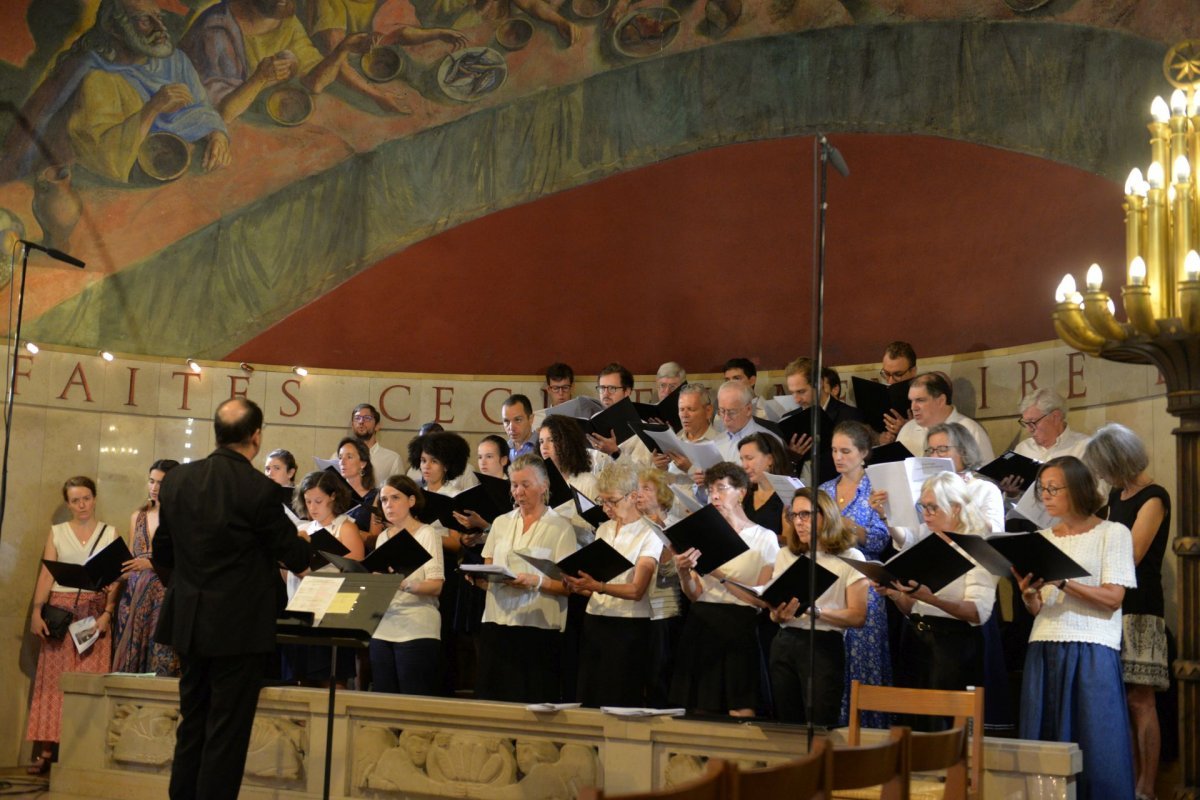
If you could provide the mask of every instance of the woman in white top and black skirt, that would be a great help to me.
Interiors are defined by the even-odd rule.
[[[704,479],[710,500],[750,548],[703,577],[694,570],[701,553],[693,548],[677,555],[676,562],[683,591],[693,601],[680,639],[670,697],[673,705],[708,713],[752,717],[762,694],[760,683],[761,657],[756,636],[755,620],[758,609],[746,599],[731,592],[720,580],[726,577],[747,585],[761,585],[769,582],[779,547],[775,533],[751,522],[746,516],[742,504],[749,487],[748,477],[742,468],[724,461],[705,471]]]
[[[1023,601],[1034,619],[1022,680],[1020,738],[1076,742],[1082,750],[1083,766],[1078,787],[1080,800],[1134,797],[1134,774],[1120,653],[1122,632],[1122,604],[1126,589],[1136,587],[1132,537],[1129,527],[1100,519],[1094,514],[1103,505],[1094,476],[1077,458],[1068,456],[1051,459],[1040,467],[1035,488],[1047,513],[1061,521],[1052,528],[1038,531],[1090,574],[1086,577],[1047,584],[1035,575],[1018,576]]]
[[[421,695],[436,695],[440,693],[441,656],[440,637],[441,623],[437,601],[444,583],[441,535],[429,525],[421,523],[414,515],[424,503],[423,492],[412,479],[401,474],[390,477],[379,491],[379,501],[388,526],[377,538],[377,548],[402,531],[411,535],[431,556],[426,563],[405,577],[372,636],[369,649],[374,691]]]
[[[684,623],[686,603],[683,598],[673,552],[670,547],[664,546],[657,565],[656,573],[647,593],[650,609],[650,653],[647,704],[651,707],[667,707],[677,645]],[[637,494],[637,506],[644,518],[663,530],[683,518],[670,487],[668,473],[656,467],[642,467],[638,472],[639,490]]]
[[[982,686],[984,679],[984,644],[980,626],[987,622],[993,612],[997,579],[984,568],[972,561],[972,568],[936,592],[911,580],[908,585],[875,586],[876,591],[891,600],[907,618],[901,632],[896,664],[895,685],[909,688],[963,690],[970,686]],[[926,528],[970,560],[948,537],[947,533],[982,535],[990,532],[990,527],[972,500],[965,482],[954,472],[941,472],[923,483],[918,505]],[[911,724],[920,729],[943,726],[927,717],[912,719]]]
[[[561,633],[566,624],[566,588],[563,583],[540,575],[517,552],[558,561],[577,550],[574,533],[569,523],[544,504],[550,487],[543,461],[534,455],[519,456],[510,467],[509,478],[516,509],[495,519],[483,549],[484,563],[506,566],[515,576],[513,580],[487,582],[487,595],[480,636],[480,661],[475,695],[480,699],[526,702],[556,702],[560,694]]]
[[[579,663],[578,697],[584,706],[597,707],[604,705],[640,707],[645,705],[648,677],[646,667],[650,646],[650,607],[648,589],[654,577],[662,550],[662,542],[653,524],[643,517],[635,505],[639,479],[632,465],[616,462],[604,468],[598,479],[598,501],[610,519],[597,529],[596,538],[605,542],[633,564],[632,568],[608,581],[600,582],[583,572],[578,578],[564,576],[569,590],[589,597],[584,621]]]
[[[835,574],[838,580],[817,599],[813,609],[799,613],[807,604],[808,598],[796,598],[770,611],[770,619],[782,627],[772,642],[769,666],[776,717],[782,722],[803,723],[811,719],[814,725],[831,728],[838,726],[845,671],[844,630],[863,626],[866,620],[868,583],[862,574],[845,563],[838,556],[863,560],[861,552],[854,547],[855,535],[843,519],[833,500],[825,492],[817,491],[817,507],[814,511],[808,489],[796,492],[788,513],[791,524],[784,532],[785,544],[775,560],[774,573],[779,575],[803,555],[812,553],[812,529],[817,529],[817,564]],[[811,707],[807,701],[807,687],[810,677],[814,684]],[[810,648],[813,654],[814,671],[809,672]],[[815,632],[810,632],[811,616],[815,616]]]

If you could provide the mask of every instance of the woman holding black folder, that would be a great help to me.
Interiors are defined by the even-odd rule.
[[[1020,738],[1078,742],[1084,755],[1078,795],[1082,800],[1134,796],[1134,771],[1120,655],[1122,632],[1122,603],[1127,589],[1136,587],[1132,537],[1128,527],[1095,516],[1102,505],[1095,478],[1078,458],[1067,456],[1048,460],[1039,470],[1035,488],[1048,514],[1061,520],[1054,528],[1038,531],[1090,574],[1086,577],[1046,583],[1033,574],[1018,577],[1023,600],[1034,621],[1022,676]]]
[[[405,577],[372,637],[369,650],[374,691],[420,695],[437,695],[440,689],[441,660],[439,598],[444,584],[444,573],[441,537],[431,526],[420,522],[414,515],[424,503],[424,495],[413,480],[401,474],[389,478],[379,493],[381,507],[388,526],[377,538],[377,547],[403,532],[412,536],[431,556],[429,561]]]
[[[119,583],[115,582],[102,591],[88,592],[57,584],[44,565],[40,569],[33,598],[30,632],[41,639],[26,737],[34,742],[34,763],[28,770],[32,775],[48,772],[60,736],[63,693],[58,683],[64,672],[107,673],[111,664],[111,638],[108,634],[113,621]],[[44,560],[83,564],[93,555],[111,544],[118,536],[117,529],[95,519],[96,486],[90,478],[77,476],[67,480],[62,487],[63,498],[72,516],[70,521],[54,525],[48,535],[42,556]],[[93,616],[100,635],[89,648],[79,654],[69,632],[63,638],[53,639],[44,614],[48,608],[67,612],[75,621]]]
[[[759,432],[739,440],[739,454],[741,465],[748,475],[752,487],[743,503],[747,517],[755,523],[771,530],[781,537],[786,533],[784,520],[785,504],[766,477],[768,473],[782,475],[788,474],[790,470],[790,461],[778,438],[765,433]]]
[[[796,598],[770,611],[770,619],[782,627],[772,643],[769,666],[776,716],[783,722],[802,723],[811,718],[816,726],[836,727],[839,722],[842,689],[845,672],[844,631],[861,627],[866,621],[868,583],[863,575],[846,564],[838,556],[862,561],[862,553],[854,547],[854,535],[844,523],[832,499],[824,492],[818,491],[815,511],[807,491],[799,491],[794,497],[788,513],[792,523],[784,534],[785,542],[776,559],[773,573],[779,575],[812,549],[812,530],[817,530],[817,564],[837,575],[837,581],[818,598],[813,609],[797,614],[807,603],[807,598]],[[815,616],[815,633],[813,645],[815,671],[810,674],[810,615]],[[814,682],[813,702],[810,708],[806,701],[807,685],[810,679]]]
[[[753,716],[765,688],[760,686],[760,658],[755,621],[758,610],[749,600],[730,591],[722,581],[727,578],[752,587],[769,582],[779,547],[775,533],[748,520],[742,505],[750,484],[743,468],[724,461],[705,471],[705,483],[712,504],[750,548],[704,576],[695,571],[701,555],[695,547],[675,556],[682,589],[693,602],[680,639],[670,698],[673,705],[710,713],[725,713],[737,717]]]
[[[982,566],[976,565],[935,593],[914,581],[908,586],[874,586],[875,590],[895,603],[907,619],[901,632],[895,685],[911,688],[959,690],[984,684],[984,642],[980,627],[991,617],[996,594],[996,579]],[[918,505],[926,528],[958,551],[946,533],[986,535],[991,529],[972,501],[964,481],[956,473],[942,472],[923,483]],[[930,720],[920,717],[913,724],[924,728]]]
[[[604,705],[640,707],[645,705],[648,679],[646,664],[650,648],[650,606],[648,590],[656,572],[663,546],[655,527],[637,509],[638,477],[632,465],[615,463],[604,468],[598,479],[598,500],[609,519],[596,530],[596,539],[604,541],[633,564],[632,568],[606,582],[599,582],[582,571],[579,578],[564,576],[569,592],[588,596],[579,656],[578,699],[584,706],[597,707]]]

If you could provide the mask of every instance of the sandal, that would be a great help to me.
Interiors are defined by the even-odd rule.
[[[44,751],[41,755],[33,760],[32,764],[28,766],[26,771],[29,775],[34,776],[47,775],[49,772],[53,756],[52,752]]]

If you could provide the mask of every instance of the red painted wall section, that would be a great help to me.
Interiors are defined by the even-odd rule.
[[[664,360],[676,360],[692,371],[711,370],[731,355],[747,355],[766,368],[777,368],[811,347],[812,138],[731,145],[662,162],[465,223],[383,260],[228,354],[228,359],[332,368],[459,373],[535,373],[554,360],[566,360],[584,373],[617,359],[637,372],[651,372]],[[852,169],[848,180],[830,170],[825,303],[826,356],[837,364],[877,360],[886,341],[903,337],[928,356],[1023,344],[1055,338],[1050,320],[1055,286],[1067,270],[1079,279],[1093,260],[1105,267],[1111,293],[1123,280],[1122,188],[1080,170],[999,149],[930,137],[839,134],[834,139]]]

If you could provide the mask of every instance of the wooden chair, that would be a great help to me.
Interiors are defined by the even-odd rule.
[[[966,729],[958,726],[948,731],[933,733],[912,733],[910,745],[910,768],[913,773],[946,770],[944,788],[939,795],[945,800],[968,800],[968,739]],[[910,783],[910,793],[915,795],[917,791],[916,780]]]
[[[576,800],[737,800],[736,768],[732,763],[719,759],[710,759],[707,763],[704,774],[700,777],[677,786],[656,791],[615,795],[608,795],[601,789],[594,787],[586,787],[580,790]]]
[[[851,745],[858,744],[860,733],[860,711],[877,711],[898,714],[910,714],[953,717],[953,727],[966,729],[971,724],[969,773],[970,779],[967,797],[973,800],[983,800],[984,689],[980,687],[965,691],[910,689],[876,686],[853,681],[851,687],[848,740]]]
[[[737,771],[737,796],[743,800],[754,800],[772,798],[795,800],[827,800],[831,795],[832,765],[833,753],[828,741],[823,737],[816,737],[808,754],[792,761],[760,769]]]
[[[883,800],[909,800],[909,772],[911,730],[907,727],[895,726],[890,731],[888,740],[880,744],[842,747],[834,747],[832,753],[832,788],[835,797],[840,796],[839,790],[853,790],[879,786],[878,799]]]

